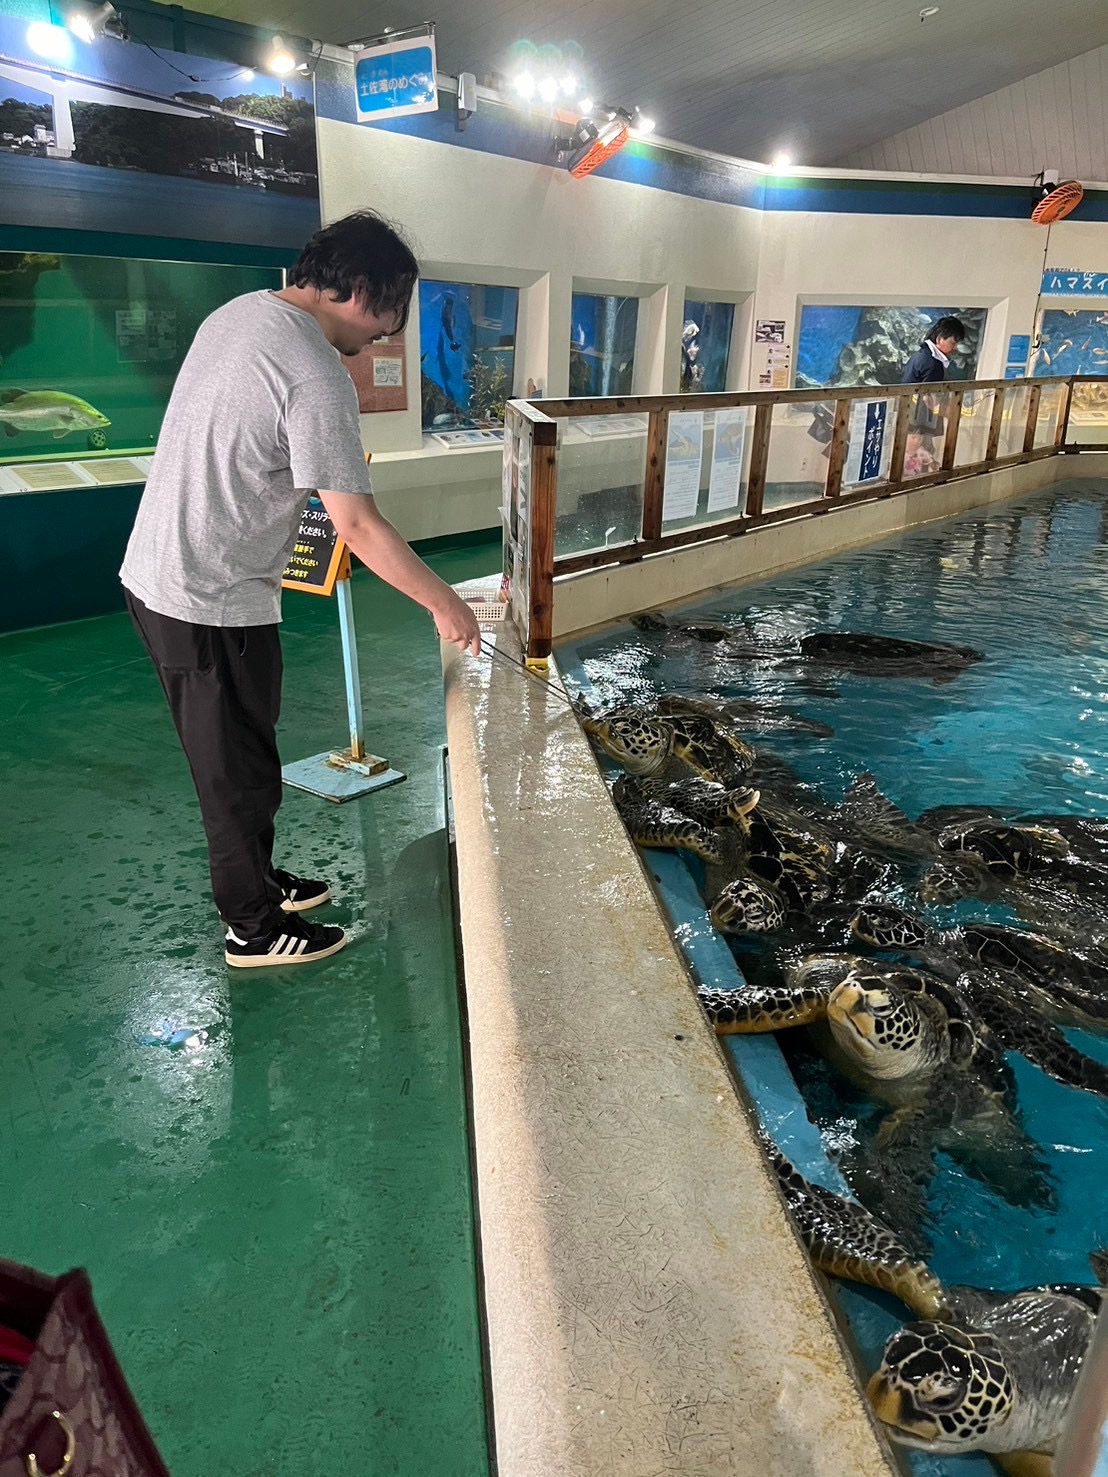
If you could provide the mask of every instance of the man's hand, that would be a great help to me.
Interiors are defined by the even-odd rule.
[[[440,638],[475,656],[480,654],[480,630],[478,622],[471,607],[447,587],[446,597],[430,610]]]

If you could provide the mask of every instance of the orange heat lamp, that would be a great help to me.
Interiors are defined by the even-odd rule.
[[[569,171],[575,178],[584,178],[622,149],[630,137],[630,132],[627,124],[621,124],[608,140],[604,141],[603,132],[590,144],[582,157],[570,165]]]
[[[554,147],[560,161],[564,160],[570,174],[577,178],[584,178],[617,153],[628,141],[633,119],[625,109],[609,109],[604,122],[600,125],[591,118],[581,118],[571,137],[559,137],[554,140]]]

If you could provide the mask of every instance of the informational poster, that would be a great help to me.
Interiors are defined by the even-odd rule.
[[[715,415],[715,427],[709,486],[708,503],[709,513],[732,509],[738,506],[740,498],[748,411],[744,408],[716,410]]]
[[[1030,349],[1030,335],[1010,335],[1004,379],[1022,378],[1026,375]]]
[[[283,589],[296,589],[327,596],[331,595],[341,570],[346,549],[320,500],[312,496],[302,513],[295,544],[282,578]]]
[[[168,362],[177,359],[177,334],[176,311],[172,309],[133,308],[116,311],[116,332],[117,358],[120,363]]]
[[[698,506],[703,450],[704,413],[700,411],[670,412],[668,426],[663,498],[663,523],[694,517]]]
[[[502,512],[506,518],[510,511],[518,453],[518,442],[514,432],[510,427],[505,430],[503,445],[502,472]]]
[[[791,373],[791,346],[787,344],[771,344],[767,350],[767,367],[770,389],[787,389],[790,383]]]
[[[366,347],[357,355],[342,360],[357,389],[360,413],[366,414],[407,410],[407,392],[405,370],[405,337],[401,334],[392,335]]]
[[[888,401],[882,400],[855,401],[852,407],[849,428],[849,446],[843,482],[849,486],[856,486],[880,479],[887,417]]]
[[[785,344],[786,324],[784,320],[757,320],[755,327],[755,342],[761,344]]]

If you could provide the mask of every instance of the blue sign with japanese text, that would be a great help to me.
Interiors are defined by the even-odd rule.
[[[1078,296],[1108,296],[1108,273],[1079,271],[1071,268],[1047,268],[1043,274],[1041,292],[1045,295]]]
[[[356,107],[359,122],[373,122],[437,110],[436,62],[433,36],[421,36],[408,41],[390,42],[367,50],[356,62],[355,71]]]
[[[880,474],[887,412],[887,401],[870,401],[867,406],[863,446],[858,481],[865,482],[878,478]]]

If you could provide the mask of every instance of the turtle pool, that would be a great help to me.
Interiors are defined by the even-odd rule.
[[[731,659],[716,644],[675,642],[625,627],[558,648],[565,679],[598,706],[646,700],[664,692],[773,700],[834,730],[821,740],[802,733],[749,734],[752,742],[784,759],[830,803],[863,771],[874,775],[882,791],[911,817],[938,805],[989,805],[1009,816],[1046,813],[1108,817],[1108,482],[1065,483],[1030,497],[949,520],[762,582],[748,582],[695,607],[696,618],[735,624],[768,644],[819,631],[864,631],[973,646],[985,657],[944,685]],[[926,1203],[931,1266],[947,1282],[1008,1289],[1051,1281],[1091,1281],[1088,1252],[1108,1243],[1108,1101],[1056,1083],[1020,1057],[1009,1054],[1019,1116],[1054,1184],[1049,1208],[1013,1203],[942,1156]],[[767,1128],[808,1177],[842,1190],[835,1160],[865,1134],[875,1107],[837,1079],[793,1031],[781,1037],[728,1037],[727,1046]],[[705,982],[736,983],[745,947],[714,934],[683,853],[646,853],[664,906],[696,974]],[[896,1301],[853,1288],[837,1287],[837,1297],[866,1375],[874,1368],[884,1338],[905,1315]],[[943,928],[974,917],[1023,925],[1003,904],[967,899],[949,908],[925,907],[905,894],[901,900]],[[916,1474],[993,1471],[984,1457],[938,1458],[911,1452],[907,1461]],[[1084,1053],[1108,1064],[1108,1035],[1065,1030]]]

